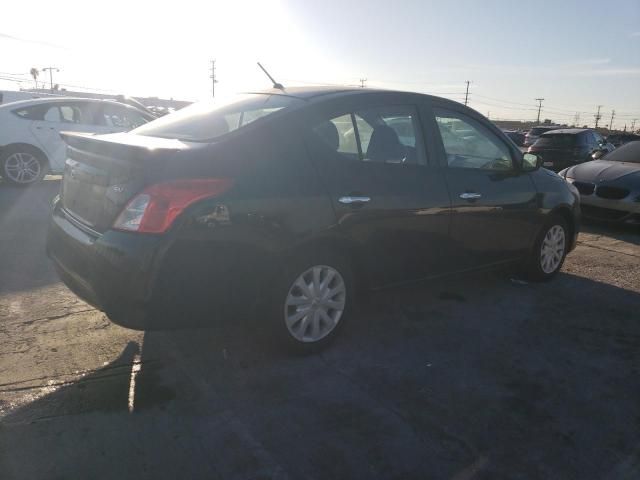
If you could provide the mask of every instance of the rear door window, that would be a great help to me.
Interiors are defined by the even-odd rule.
[[[44,121],[51,122],[60,122],[61,120],[61,116],[59,108],[56,104],[55,106],[51,106],[45,110],[43,117]]]
[[[83,119],[83,115],[81,109],[76,105],[62,105],[59,107],[60,111],[60,116],[61,122],[66,123],[82,124],[84,123],[89,123]]]
[[[341,155],[347,160],[359,160],[359,152],[356,137],[356,132],[351,114],[345,114],[322,122],[313,127],[313,132],[323,145]]]
[[[319,123],[312,129],[317,137],[323,141],[325,145],[343,155],[345,159],[392,164],[413,164],[426,165],[426,158],[419,120],[415,106],[390,106],[388,107],[374,107],[338,116]]]

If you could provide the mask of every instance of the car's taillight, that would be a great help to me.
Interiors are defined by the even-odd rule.
[[[155,184],[148,187],[129,201],[113,224],[113,229],[145,233],[161,233],[166,231],[180,214],[190,205],[202,199],[219,196],[228,190],[233,182],[229,179],[184,179]]]

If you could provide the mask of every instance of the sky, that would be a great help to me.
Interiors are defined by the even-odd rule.
[[[637,118],[640,127],[640,0],[538,0],[527,2],[496,0],[443,2],[427,0],[352,0],[312,2],[307,0],[217,0],[146,1],[34,0],[4,4],[2,17],[16,21],[4,21],[0,27],[0,90],[34,87],[29,69],[55,66],[54,82],[70,90],[85,89],[138,96],[157,96],[189,100],[211,98],[210,60],[216,59],[216,99],[238,92],[269,88],[271,84],[255,64],[260,60],[278,81],[287,86],[313,84],[359,85],[364,77],[366,86],[423,92],[463,101],[467,79],[470,83],[469,105],[492,119],[536,119],[538,98],[543,98],[541,119],[572,123],[579,113],[579,124],[593,125],[597,105],[602,105],[603,121],[608,124],[612,109],[616,111],[614,125],[619,128]],[[43,72],[38,80],[48,82],[48,73]],[[6,79],[24,79],[21,83]]]

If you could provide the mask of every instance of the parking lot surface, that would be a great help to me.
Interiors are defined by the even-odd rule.
[[[459,276],[363,296],[355,316],[328,351],[312,356],[290,356],[258,343],[245,326],[213,317],[211,328],[146,333],[123,329],[78,299],[58,281],[45,256],[44,245],[49,201],[58,189],[58,180],[49,180],[26,190],[0,185],[0,477],[4,479],[133,478],[311,479],[342,478],[499,479],[503,478],[588,479],[640,478],[640,231],[588,224],[558,278],[547,284],[526,284],[506,271]]]

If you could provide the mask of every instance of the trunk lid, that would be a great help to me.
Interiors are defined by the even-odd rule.
[[[159,181],[169,159],[192,147],[182,141],[128,134],[119,134],[95,136],[75,133],[65,133],[61,135],[67,144],[67,153],[61,191],[61,204],[65,213],[89,229],[100,233],[110,228],[117,216],[128,201],[148,184]]]

